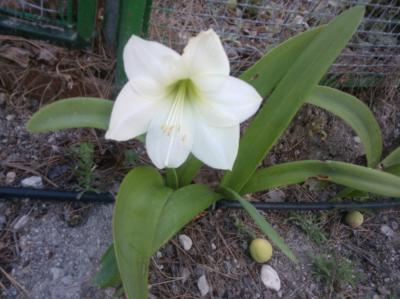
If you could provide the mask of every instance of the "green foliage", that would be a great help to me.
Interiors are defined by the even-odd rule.
[[[243,193],[255,192],[278,187],[305,182],[306,179],[314,177],[323,181],[328,181],[351,187],[355,189],[387,196],[396,197],[400,197],[400,178],[394,175],[382,171],[342,162],[329,161],[305,160],[280,164],[258,170],[242,190]]]
[[[314,276],[322,281],[332,290],[339,290],[343,288],[347,285],[355,286],[357,282],[361,280],[361,275],[357,272],[355,264],[349,260],[342,258],[335,254],[331,255],[325,255],[317,256],[312,259],[312,272]]]
[[[359,24],[364,12],[364,7],[355,7],[343,13],[327,25],[310,41],[302,52],[291,53],[290,55],[296,61],[287,69],[280,71],[285,74],[279,82],[273,92],[241,138],[238,156],[232,170],[225,175],[222,185],[239,192],[252,176],[263,159],[285,130],[294,116],[317,85],[319,81],[340,53],[355,31]],[[259,73],[265,73],[261,67]]]
[[[93,173],[93,169],[95,165],[94,160],[94,145],[88,142],[83,142],[85,143],[78,144],[72,147],[70,151],[73,157],[74,161],[77,161],[74,170],[75,177],[77,178],[78,184],[86,190],[93,190],[92,186],[93,184],[94,177]]]
[[[320,221],[317,215],[312,214],[298,213],[291,213],[290,217],[287,220],[300,227],[310,238],[314,242],[318,245],[324,244],[328,239],[326,235],[320,226]]]
[[[147,299],[147,281],[149,261],[152,255],[179,230],[196,215],[221,197],[203,185],[190,185],[176,191],[166,186],[158,170],[150,167],[137,167],[128,173],[121,185],[116,201],[113,226],[114,250],[120,274],[126,294],[130,298]]]
[[[89,97],[79,97],[75,98],[72,98],[60,100],[50,104],[42,108],[31,117],[27,124],[28,131],[34,133],[43,133],[58,130],[72,128],[82,128],[86,127],[102,129],[107,129],[113,104],[113,101],[104,99]]]
[[[242,206],[253,220],[258,226],[268,237],[287,257],[294,262],[297,262],[297,259],[294,254],[284,241],[279,235],[273,228],[257,210],[247,199],[242,198],[239,194],[232,190],[222,186],[221,190],[227,197],[239,201]]]
[[[352,96],[343,92],[327,87],[317,86],[314,91],[307,99],[307,103],[315,105],[337,115],[347,123],[357,134],[361,140],[365,150],[368,162],[368,166],[375,167],[379,162],[381,158],[382,146],[382,139],[379,125],[371,111],[363,102]]]
[[[115,287],[121,285],[122,283],[118,269],[114,249],[113,243],[106,251],[103,255],[100,261],[100,268],[95,277],[93,281],[96,285],[102,288]]]

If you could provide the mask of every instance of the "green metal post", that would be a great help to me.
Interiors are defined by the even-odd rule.
[[[117,52],[117,63],[116,82],[117,88],[121,88],[126,81],[126,75],[124,71],[123,62],[123,50],[126,43],[129,39],[132,34],[143,36],[148,27],[148,23],[151,9],[151,0],[120,0],[119,13],[118,47]]]
[[[93,36],[94,31],[96,22],[97,8],[97,0],[79,0],[77,10],[77,29],[79,37],[83,38],[85,41],[89,41]]]

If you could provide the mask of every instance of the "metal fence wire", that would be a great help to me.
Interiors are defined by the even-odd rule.
[[[72,26],[73,22],[73,0],[0,0],[0,5],[2,12],[7,13],[13,17],[28,20],[30,20],[56,26],[58,25],[63,26]]]
[[[156,0],[153,4],[150,31],[150,38],[160,41],[178,50],[182,50],[189,38],[202,30],[212,28],[220,35],[231,62],[232,71],[236,76],[251,65],[273,46],[293,36],[310,28],[326,23],[344,10],[357,4],[362,4],[366,6],[366,15],[360,27],[342,54],[331,68],[327,77],[332,85],[350,86],[373,85],[382,79],[390,78],[399,73],[400,65],[400,2],[396,0],[357,1],[347,0],[214,0],[190,1]]]

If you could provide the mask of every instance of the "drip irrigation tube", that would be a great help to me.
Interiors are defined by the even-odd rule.
[[[112,203],[115,201],[114,196],[110,193],[82,192],[51,190],[47,190],[27,188],[5,187],[0,187],[0,199],[7,199],[28,198],[34,200],[70,201],[89,203]],[[339,209],[343,210],[358,209],[375,209],[396,208],[400,208],[400,199],[386,199],[382,201],[375,201],[357,202],[353,201],[335,202],[296,203],[282,202],[251,202],[257,209],[264,210],[272,209],[281,210],[318,210]],[[242,208],[239,202],[230,200],[221,200],[216,203],[215,208]]]

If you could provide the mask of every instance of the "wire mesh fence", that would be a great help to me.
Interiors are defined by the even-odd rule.
[[[275,45],[298,33],[327,22],[344,10],[357,4],[362,4],[366,6],[366,15],[356,34],[330,70],[327,79],[331,85],[350,86],[358,86],[373,85],[398,73],[400,66],[400,2],[396,0],[357,1],[351,0],[218,0],[187,1],[156,0],[153,4],[153,9],[151,18],[150,35],[152,39],[158,40],[178,50],[182,50],[188,39],[199,31],[212,28],[220,35],[232,65],[232,71],[235,75],[239,74],[262,56],[269,49]]]
[[[16,18],[34,21],[44,23],[51,25],[71,26],[73,23],[73,0],[0,0],[0,7],[2,12],[14,17]]]

